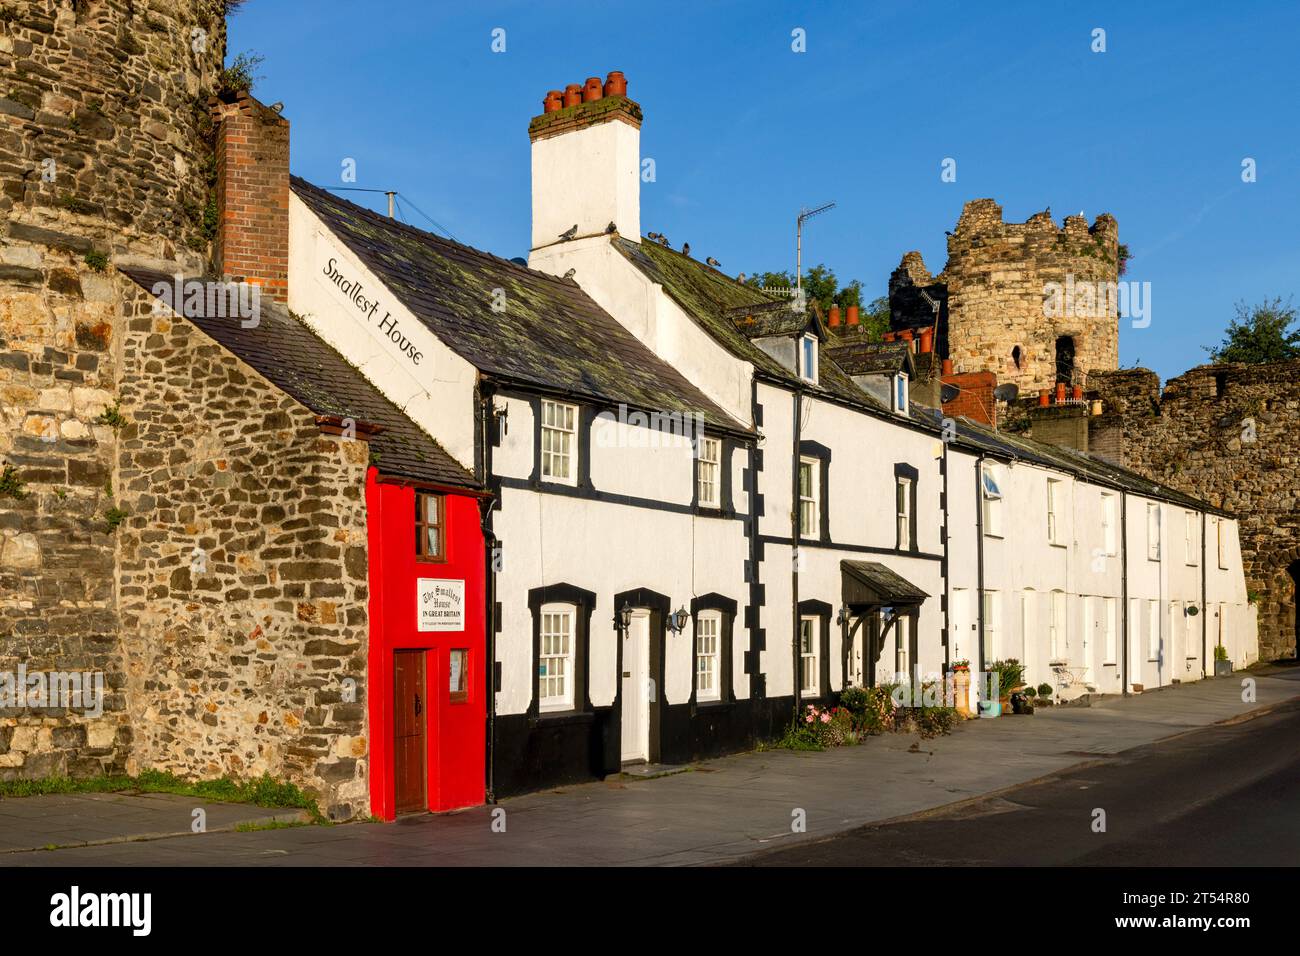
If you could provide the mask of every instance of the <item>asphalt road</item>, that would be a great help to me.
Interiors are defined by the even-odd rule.
[[[897,821],[874,824],[823,840],[750,857],[739,865],[786,866],[937,866],[1040,865],[1123,866],[1294,866],[1300,863],[1300,700],[1293,700],[1266,714],[1236,723],[1216,725],[1105,757],[1027,785]],[[1104,811],[1105,832],[1094,832],[1097,810]]]

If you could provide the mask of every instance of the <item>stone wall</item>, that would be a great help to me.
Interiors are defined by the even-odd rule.
[[[1259,611],[1260,654],[1263,660],[1294,656],[1296,649],[1296,592],[1292,569],[1300,560],[1300,449],[1295,437],[1300,427],[1300,360],[1259,365],[1232,364],[1199,366],[1167,382],[1162,394],[1156,374],[1144,369],[1118,371],[1094,377],[1093,385],[1103,397],[1104,413],[1093,419],[1090,438],[1092,450],[1237,515],[1246,580]]]
[[[6,0],[0,10],[0,205],[5,223],[0,239],[0,452],[8,474],[0,489],[0,670],[101,672],[109,690],[102,717],[48,707],[0,709],[0,779],[123,770],[132,741],[115,594],[115,535],[108,530],[117,434],[101,416],[115,401],[121,280],[110,266],[116,258],[179,261],[191,272],[205,260],[209,149],[205,140],[206,92],[222,61],[225,39],[221,0]],[[203,30],[203,49],[195,50],[195,28]]]
[[[116,479],[127,518],[120,528],[120,610],[126,653],[126,688],[135,738],[131,766],[167,769],[188,777],[255,776],[266,773],[318,793],[330,817],[341,819],[367,812],[365,691],[367,638],[367,582],[365,482],[369,451],[365,442],[323,435],[313,415],[183,318],[153,314],[152,298],[142,293],[128,301],[122,360],[120,449]]]
[[[1118,320],[1114,300],[1109,300],[1092,315],[1046,315],[1043,294],[1047,283],[1115,283],[1118,276],[1118,226],[1113,217],[1103,213],[1090,227],[1083,216],[1068,216],[1059,229],[1048,210],[1022,223],[1004,223],[1000,206],[990,198],[966,202],[955,230],[948,235],[948,258],[942,273],[932,277],[917,252],[907,253],[889,281],[893,328],[909,328],[933,322],[933,312],[917,291],[923,288],[941,304],[938,346],[941,357],[953,359],[955,372],[992,371],[1001,383],[1015,383],[1026,396],[1052,387],[1057,380],[1056,342],[1059,337],[1072,337],[1076,346],[1071,383],[1087,386],[1087,373],[1094,369],[1111,370],[1118,366]]]

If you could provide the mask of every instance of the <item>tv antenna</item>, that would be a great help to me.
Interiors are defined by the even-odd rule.
[[[802,229],[805,221],[829,210],[837,204],[833,200],[811,209],[806,207],[801,209],[797,218],[796,241],[796,303],[803,303],[802,288],[801,252],[802,248]]]

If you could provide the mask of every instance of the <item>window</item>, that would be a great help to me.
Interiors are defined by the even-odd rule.
[[[1114,598],[1106,597],[1103,602],[1104,654],[1104,663],[1113,664],[1117,663],[1116,602]]]
[[[1063,481],[1054,479],[1047,479],[1047,530],[1049,543],[1056,545],[1065,545]]]
[[[1191,511],[1184,512],[1185,520],[1185,563],[1190,566],[1198,565],[1198,555],[1197,514]]]
[[[1001,619],[1001,599],[1000,592],[993,590],[985,590],[983,597],[983,609],[985,640],[985,645],[988,650],[988,657],[992,660],[1002,660]]]
[[[1117,554],[1116,533],[1116,512],[1115,495],[1108,493],[1102,493],[1102,532],[1104,552],[1107,556]]]
[[[576,457],[574,451],[575,426],[577,414],[576,406],[543,400],[542,405],[541,438],[541,477],[572,484],[576,482]]]
[[[983,530],[986,535],[1001,536],[1001,513],[1002,495],[995,471],[994,465],[983,463],[981,472],[982,488]]]
[[[801,458],[799,464],[799,526],[801,536],[816,538],[820,536],[819,470],[820,462],[815,459]]]
[[[698,502],[701,507],[719,508],[720,443],[718,439],[701,437],[698,442],[698,463],[697,480]]]
[[[1228,555],[1227,527],[1222,518],[1215,520],[1216,529],[1217,561],[1219,569],[1228,569],[1228,563],[1227,559]]]
[[[696,700],[711,701],[720,699],[721,684],[720,675],[720,662],[721,616],[718,611],[700,613],[696,620],[695,630],[696,652]]]
[[[1050,653],[1052,661],[1062,660],[1062,654],[1066,641],[1065,629],[1066,625],[1066,596],[1064,592],[1058,590],[1052,592],[1051,599],[1049,625]]]
[[[443,496],[418,492],[415,495],[416,552],[417,560],[429,562],[442,562],[446,560],[445,549],[445,532],[444,501]]]
[[[1161,639],[1160,631],[1161,625],[1161,619],[1158,600],[1148,600],[1148,660],[1153,661],[1158,660],[1160,655]]]
[[[454,703],[460,703],[468,701],[468,659],[469,651],[465,648],[454,648],[449,651],[448,663],[449,667],[449,700]]]
[[[907,414],[909,407],[909,380],[907,374],[902,371],[893,376],[892,405],[892,410],[897,413]]]
[[[538,663],[539,688],[538,692],[540,708],[544,710],[567,710],[573,708],[573,659],[575,610],[570,605],[549,605],[541,609],[540,651]]]
[[[912,480],[908,478],[898,478],[896,484],[897,545],[898,550],[910,549],[913,545],[911,534],[912,510],[911,512]]]
[[[807,333],[802,339],[800,345],[800,377],[815,384],[818,380],[817,355],[817,337]]]
[[[800,618],[800,655],[801,659],[800,676],[800,688],[803,696],[814,697],[819,696],[818,637],[819,618],[806,616]]]
[[[910,681],[909,655],[910,647],[910,617],[903,615],[898,615],[894,627],[895,637],[895,681],[900,683]]]
[[[1157,561],[1161,560],[1161,524],[1160,505],[1153,503],[1147,503],[1147,524],[1148,556],[1149,560]]]

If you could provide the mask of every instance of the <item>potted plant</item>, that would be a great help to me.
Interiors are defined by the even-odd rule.
[[[1051,706],[1054,702],[1052,698],[1053,690],[1050,684],[1044,682],[1037,687],[1036,703],[1042,706]]]
[[[998,693],[1001,707],[1004,712],[1011,706],[1010,698],[1012,693],[1019,690],[1023,686],[1024,666],[1015,659],[1007,659],[1002,661],[997,661],[990,665],[990,672],[998,675]]]
[[[1232,662],[1229,660],[1226,648],[1221,644],[1217,644],[1214,649],[1214,675],[1217,677],[1232,675],[1233,670]]]

